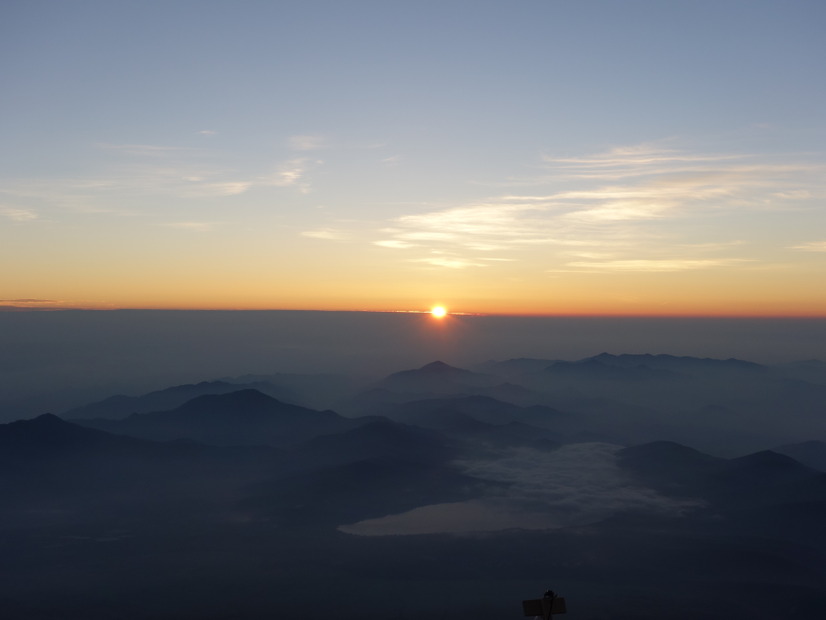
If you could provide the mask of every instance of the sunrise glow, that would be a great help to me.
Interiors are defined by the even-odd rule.
[[[436,306],[431,309],[430,314],[435,318],[439,319],[443,318],[447,315],[447,311],[445,307],[441,306]]]
[[[206,3],[193,23],[185,3],[166,3],[160,20],[153,3],[116,3],[108,12],[84,1],[54,4],[47,18],[34,3],[17,3],[3,41],[8,62],[6,116],[14,119],[0,146],[6,165],[0,175],[0,265],[7,265],[0,286],[0,310],[121,309],[428,311],[422,299],[450,299],[453,317],[463,313],[551,315],[741,316],[826,316],[826,151],[823,147],[824,87],[817,79],[824,50],[819,3],[772,3],[750,13],[751,27],[720,29],[742,17],[732,6],[717,9],[732,19],[709,20],[698,3],[655,3],[657,11],[631,10],[607,1],[596,13],[585,3],[529,2],[517,12],[506,3],[474,4],[468,27],[432,32],[442,10],[389,2],[322,13],[303,3],[259,3],[240,13],[229,3]],[[290,49],[302,62],[279,62]],[[659,38],[665,27],[670,34],[668,50]],[[704,40],[703,55],[693,54],[697,40]]]

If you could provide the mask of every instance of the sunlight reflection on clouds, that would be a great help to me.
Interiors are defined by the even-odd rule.
[[[685,225],[660,235],[653,226],[670,226],[678,220],[696,224],[727,213],[794,209],[814,195],[807,187],[816,187],[823,166],[798,157],[780,161],[755,155],[695,153],[643,143],[578,158],[543,157],[548,173],[532,179],[512,180],[513,186],[545,186],[555,191],[522,195],[513,193],[472,204],[459,205],[397,217],[379,245],[390,249],[412,250],[411,239],[424,251],[436,248],[453,250],[456,257],[443,267],[484,266],[480,254],[491,251],[510,252],[516,261],[528,246],[543,247],[551,251],[545,258],[552,270],[577,272],[614,271],[675,271],[729,267],[756,260],[753,256],[733,255],[736,240],[720,240],[713,256],[698,259],[691,249],[679,256],[680,247],[697,246]],[[568,262],[558,251],[572,245],[604,246],[611,244],[616,253],[610,261]],[[796,245],[794,249],[817,249]],[[766,190],[773,190],[768,201]]]

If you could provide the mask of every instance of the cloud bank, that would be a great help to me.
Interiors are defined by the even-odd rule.
[[[459,463],[465,474],[507,485],[507,491],[476,500],[425,506],[403,513],[341,526],[343,532],[362,536],[484,532],[512,529],[549,529],[586,525],[623,513],[670,514],[678,515],[698,505],[698,501],[670,499],[633,482],[617,467],[616,454],[620,446],[602,443],[582,443],[567,445],[551,452],[522,448],[510,450],[491,460]]]

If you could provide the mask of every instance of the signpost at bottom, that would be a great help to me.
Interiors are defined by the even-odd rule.
[[[562,614],[566,613],[566,604],[564,598],[557,596],[555,592],[551,590],[547,590],[542,599],[524,600],[522,602],[524,616],[529,616],[540,617],[544,620],[549,620],[553,614]]]

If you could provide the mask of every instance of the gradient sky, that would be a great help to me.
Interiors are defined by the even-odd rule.
[[[488,313],[826,316],[826,80],[826,4],[820,0],[604,1],[575,0],[177,1],[5,0],[0,6],[0,159],[0,305],[28,307],[416,310],[440,303],[455,311]]]

